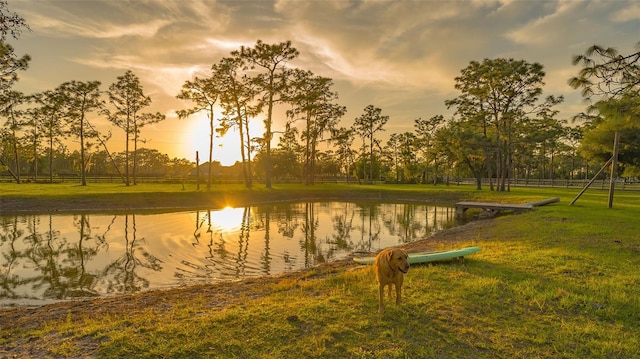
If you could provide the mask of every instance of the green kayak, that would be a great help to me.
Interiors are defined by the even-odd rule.
[[[411,264],[439,261],[447,260],[466,256],[480,251],[481,247],[467,247],[463,248],[443,251],[423,252],[408,253],[408,262]],[[361,264],[373,264],[375,256],[369,257],[353,257],[354,261]]]

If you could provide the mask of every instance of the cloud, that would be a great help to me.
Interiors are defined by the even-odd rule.
[[[347,125],[370,103],[380,108],[393,119],[395,128],[411,127],[413,118],[446,113],[444,100],[455,97],[454,78],[472,61],[502,57],[541,63],[547,73],[544,94],[563,95],[570,99],[561,106],[571,112],[582,105],[577,92],[567,86],[565,81],[579,70],[571,64],[571,56],[582,52],[594,43],[618,48],[621,53],[628,53],[637,41],[640,6],[636,0],[599,1],[549,0],[542,1],[500,0],[433,1],[425,0],[384,1],[374,0],[263,0],[241,1],[185,0],[102,0],[80,1],[40,0],[11,2],[12,9],[23,15],[33,30],[22,37],[17,45],[20,51],[33,56],[31,66],[21,77],[25,92],[53,88],[63,81],[81,78],[98,79],[108,86],[128,68],[138,75],[148,94],[153,94],[153,111],[168,111],[185,105],[174,98],[183,83],[197,74],[206,75],[212,65],[241,46],[253,46],[258,38],[269,44],[290,40],[301,56],[290,64],[334,80],[342,104],[348,106]]]
[[[163,30],[169,28],[184,31],[175,35],[187,35],[199,29],[203,34],[205,31],[214,32],[222,31],[228,23],[230,14],[227,8],[206,0],[172,1],[96,1],[62,2],[54,0],[43,0],[37,2],[38,10],[28,7],[22,12],[30,26],[36,31],[54,36],[77,37],[100,39],[113,39],[128,36],[135,36],[145,38],[152,38]]]
[[[431,2],[427,1],[405,2],[370,1],[303,2],[282,0],[277,3],[276,10],[287,19],[287,32],[293,34],[292,40],[301,52],[301,61],[316,68],[323,75],[351,81],[355,85],[387,86],[391,88],[418,87],[451,88],[455,74],[461,68],[453,64],[463,65],[467,58],[455,54],[455,50],[443,40],[462,48],[469,43],[467,50],[482,44],[464,37],[450,38],[464,25],[464,21],[471,17],[472,9],[466,9],[449,2]],[[467,7],[488,12],[493,11],[501,4],[497,2],[483,3]]]
[[[241,46],[249,47],[255,44],[252,42],[246,42],[236,41],[232,39],[208,38],[203,45],[204,46],[212,45],[217,48],[229,52],[240,49]]]
[[[145,58],[133,55],[119,55],[103,54],[103,56],[96,56],[90,59],[80,58],[75,59],[76,63],[96,69],[127,69],[131,70],[140,78],[141,82],[145,88],[145,92],[150,95],[149,88],[155,93],[159,92],[174,98],[186,80],[192,79],[195,76],[207,76],[210,72],[210,65],[200,65],[196,64],[188,65],[179,65],[169,66],[165,64],[145,61]]]
[[[581,2],[548,2],[546,10],[552,10],[548,13],[540,13],[528,23],[521,27],[507,33],[506,37],[518,44],[541,45],[557,39],[563,31],[559,31],[559,24],[564,24],[570,20],[572,13],[578,12],[577,7],[581,6]]]
[[[76,35],[98,38],[117,38],[125,36],[137,36],[150,38],[156,35],[160,29],[169,24],[171,22],[164,20],[154,20],[144,23],[134,24],[127,26],[116,25],[107,23],[99,24],[92,24],[92,27],[76,26],[72,29],[76,31]]]
[[[130,23],[114,22],[113,19],[103,19],[92,17],[86,17],[70,11],[66,11],[55,7],[52,12],[40,13],[28,12],[27,17],[28,23],[35,31],[65,37],[80,37],[102,39],[123,37],[124,36],[138,36],[148,38],[155,36],[159,30],[171,22],[161,19],[151,19],[141,22]]]
[[[622,0],[616,1],[577,1],[565,0],[561,1],[539,2],[545,6],[535,9],[535,2],[530,2],[532,10],[532,17],[525,24],[506,33],[506,38],[521,46],[534,46],[546,51],[556,51],[549,47],[563,46],[559,50],[565,50],[567,42],[571,44],[584,42],[591,43],[605,41],[611,41],[615,38],[633,37],[633,33],[620,33],[621,27],[616,27],[614,22],[627,22],[640,19],[640,5],[635,1]],[[638,27],[636,22],[635,26],[631,25],[629,29],[637,35]],[[516,4],[522,7],[522,2]]]
[[[632,2],[627,5],[614,12],[610,17],[612,21],[617,22],[627,22],[635,20],[640,20],[640,3],[636,2]],[[636,29],[638,29],[637,24],[636,25]]]

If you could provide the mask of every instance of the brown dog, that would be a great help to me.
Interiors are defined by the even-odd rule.
[[[396,305],[399,305],[401,301],[401,292],[403,281],[403,276],[409,271],[408,255],[404,250],[391,248],[387,248],[380,252],[376,257],[374,261],[373,267],[377,281],[379,285],[379,313],[384,313],[384,286],[388,286],[389,299],[391,297],[392,285],[395,285],[396,293]]]

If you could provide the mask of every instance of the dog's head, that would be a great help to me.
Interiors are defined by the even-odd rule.
[[[393,270],[397,270],[405,274],[408,272],[410,266],[408,262],[408,254],[404,250],[398,249],[392,249],[386,254],[388,263]]]

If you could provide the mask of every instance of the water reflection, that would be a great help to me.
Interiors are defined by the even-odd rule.
[[[312,267],[320,263],[342,258],[354,251],[370,251],[423,238],[436,230],[453,225],[455,215],[453,208],[411,204],[309,202],[264,205],[244,208],[155,214],[95,214],[0,216],[0,306],[15,304],[37,304],[64,299],[133,293],[149,289],[272,274]]]

